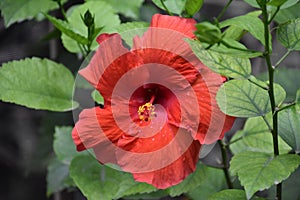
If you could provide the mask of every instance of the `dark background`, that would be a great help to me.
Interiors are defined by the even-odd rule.
[[[57,200],[62,199],[85,199],[78,190],[67,191],[48,197],[46,195],[46,180],[47,164],[53,155],[52,146],[54,126],[59,125],[74,125],[71,112],[65,113],[57,113],[45,111],[38,111],[9,103],[0,102],[0,199],[6,200],[33,199],[41,200],[46,199],[53,199]],[[65,65],[75,74],[81,63],[81,61],[73,54],[68,53],[61,44],[60,38],[45,41],[45,37],[54,29],[48,21],[25,21],[21,23],[14,24],[8,28],[4,27],[3,18],[0,18],[0,64],[11,61],[33,56],[52,59]],[[213,0],[206,1],[200,13],[195,16],[196,19],[202,21],[217,16],[227,1]],[[223,19],[247,13],[253,9],[241,1],[235,1],[229,8]],[[151,4],[151,1],[146,1],[143,6],[141,16],[143,20],[150,21],[152,12],[163,12]],[[292,53],[284,65],[290,68],[299,68],[299,53]],[[253,72],[255,75],[266,70],[265,66],[262,60],[256,59],[251,61],[254,67]],[[243,41],[249,48],[256,49],[261,48],[259,43],[250,36],[245,36]],[[286,51],[279,44],[275,43],[273,60],[276,61]],[[66,9],[74,4],[81,3],[81,1],[74,1],[65,5]],[[234,128],[241,128],[243,120],[239,120]],[[50,13],[60,17],[60,14],[56,11]],[[122,21],[129,20],[121,16]],[[184,199],[184,197],[179,197],[175,199]],[[153,6],[151,10],[149,6]]]

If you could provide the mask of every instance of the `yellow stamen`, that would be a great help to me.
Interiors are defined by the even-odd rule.
[[[145,121],[145,122],[149,121],[154,117],[156,117],[156,114],[154,110],[155,110],[155,106],[151,105],[153,104],[149,102],[145,103],[144,105],[140,106],[139,107],[138,112],[139,118],[141,121]]]

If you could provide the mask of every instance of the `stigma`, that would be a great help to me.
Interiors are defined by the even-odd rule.
[[[139,119],[142,121],[148,122],[149,121],[155,117],[156,117],[155,108],[155,106],[151,104],[153,103],[148,102],[146,103],[141,106],[139,106],[138,111]]]

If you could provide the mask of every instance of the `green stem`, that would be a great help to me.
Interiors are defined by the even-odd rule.
[[[276,9],[274,13],[270,19],[268,23],[269,25],[271,23],[279,11],[280,10],[280,6],[279,6],[277,7],[276,8]]]
[[[230,176],[228,169],[229,167],[228,168],[227,154],[226,145],[221,141],[223,140],[218,140],[218,144],[220,145],[222,155],[223,169],[226,181],[229,189],[233,189],[233,186]]]
[[[275,68],[276,68],[286,59],[284,58],[288,58],[287,57],[291,52],[290,48],[280,59],[281,60],[278,60],[274,67]]]
[[[163,0],[160,0],[161,3],[164,8],[171,17],[173,15],[169,10],[166,5],[165,5]]]
[[[66,22],[67,21],[68,22],[67,16],[62,4],[61,1],[57,1],[57,2],[59,6],[59,8]]]
[[[229,0],[218,16],[217,15],[216,21],[219,22],[219,21],[223,16],[228,8],[232,2],[234,0]]]
[[[273,126],[271,131],[273,140],[273,145],[274,155],[277,156],[279,155],[278,138],[278,115],[276,111],[277,108],[276,108],[274,92],[274,69],[272,66],[270,57],[271,53],[270,44],[269,40],[270,30],[268,18],[268,15],[266,3],[265,1],[262,6],[261,4],[264,28],[265,46],[265,50],[264,55],[268,69],[269,79],[269,91],[268,91],[271,104],[271,106],[273,117]],[[281,200],[281,184],[276,185],[276,198],[277,200]]]

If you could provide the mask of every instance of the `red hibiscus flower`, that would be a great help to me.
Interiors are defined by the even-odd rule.
[[[72,134],[73,139],[78,151],[92,148],[100,163],[113,163],[118,165],[125,171],[132,173],[136,181],[146,182],[162,189],[177,184],[194,171],[199,155],[201,144],[209,144],[223,138],[225,132],[231,128],[234,118],[224,115],[218,107],[215,99],[217,90],[223,84],[223,78],[206,67],[193,53],[191,49],[184,39],[189,38],[194,39],[195,20],[156,14],[153,17],[149,28],[141,37],[137,36],[133,38],[133,45],[130,51],[123,46],[120,34],[101,34],[97,39],[99,47],[93,56],[88,66],[78,72],[100,92],[104,99],[104,108],[96,107],[82,110]]]

